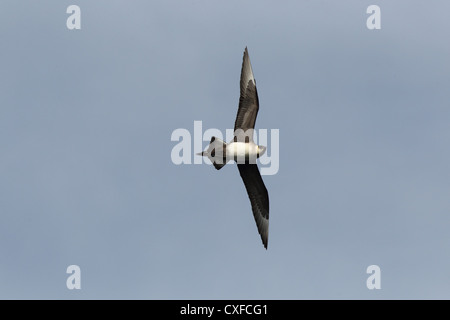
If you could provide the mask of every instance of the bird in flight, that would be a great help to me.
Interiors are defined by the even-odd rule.
[[[261,237],[263,245],[267,250],[268,242],[269,220],[269,201],[268,192],[265,186],[256,163],[256,159],[265,153],[266,147],[255,144],[253,140],[253,133],[256,119],[259,108],[259,104],[256,85],[247,48],[245,48],[241,72],[240,83],[240,94],[239,105],[234,128],[234,139],[228,144],[221,140],[213,136],[206,151],[201,152],[197,155],[207,156],[211,161],[216,169],[220,170],[228,161],[232,160],[236,161],[238,169],[248,194],[258,231]]]

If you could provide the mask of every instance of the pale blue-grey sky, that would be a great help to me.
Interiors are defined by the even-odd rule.
[[[63,299],[385,299],[450,298],[450,42],[450,3],[446,1],[272,1],[23,1],[1,1],[0,12],[0,299]],[[206,165],[174,165],[169,157],[174,146],[170,134],[177,128],[193,129],[194,120],[202,120],[204,128],[232,129],[238,105],[240,68],[245,45],[249,50],[261,102],[256,128],[280,129],[280,167],[277,175],[263,177],[270,194],[270,231],[268,251],[261,244],[245,189],[234,164],[217,171]],[[66,267],[73,264],[80,265],[82,290],[66,289]],[[381,267],[381,290],[366,289],[366,268],[373,263]],[[73,3],[81,7],[81,30],[66,29],[67,7]],[[381,7],[381,30],[366,29],[367,9],[372,3]]]

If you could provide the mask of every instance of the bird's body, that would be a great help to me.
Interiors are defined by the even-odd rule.
[[[233,160],[239,163],[241,159],[245,160],[250,161],[250,159],[255,159],[259,158],[259,156],[263,154],[261,145],[260,147],[252,141],[247,143],[243,142],[234,142],[234,141],[226,145],[226,157],[227,161]]]
[[[234,132],[234,139],[228,144],[218,138],[212,137],[207,150],[200,153],[199,155],[206,156],[211,160],[217,170],[221,169],[228,162],[232,160],[236,161],[242,179],[248,194],[250,200],[255,221],[264,246],[267,250],[268,240],[269,216],[269,200],[268,193],[260,174],[255,160],[266,152],[266,147],[255,144],[253,140],[253,132],[257,114],[259,109],[259,102],[256,88],[256,84],[251,66],[247,48],[245,48],[241,72],[240,87],[240,95],[238,112],[236,118]]]
[[[248,143],[242,142],[232,142],[228,144],[227,143],[226,153],[227,159],[237,159],[241,158],[244,159],[248,159],[251,157],[257,158],[258,149],[258,145],[257,145],[253,142]],[[234,160],[237,161],[239,160]]]

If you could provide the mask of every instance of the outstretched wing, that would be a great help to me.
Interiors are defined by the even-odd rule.
[[[251,129],[249,136],[251,141],[253,137],[253,131],[257,115],[259,108],[259,104],[256,85],[247,49],[245,47],[241,72],[240,85],[240,96],[239,105],[234,130],[236,136],[236,130],[239,129],[238,132],[245,132],[249,129]],[[238,139],[242,142],[246,142],[244,140]]]
[[[268,193],[256,164],[237,164],[238,168],[246,188],[250,200],[253,213],[257,226],[260,235],[264,246],[267,250],[268,241],[269,223],[269,200]]]

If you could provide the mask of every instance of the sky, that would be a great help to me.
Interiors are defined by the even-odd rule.
[[[324,1],[159,1],[49,1],[4,0],[0,5],[0,299],[450,299],[450,41],[449,1]],[[268,251],[262,247],[245,188],[233,163],[218,171],[208,164],[174,164],[170,154],[178,142],[170,139],[175,129],[184,128],[193,134],[194,121],[202,121],[202,128],[233,129],[239,98],[239,79],[243,51],[247,45],[258,89],[260,107],[255,129],[279,130],[279,169],[276,174],[262,176],[270,196],[270,226]],[[368,30],[366,7],[375,4],[381,8],[381,30]],[[66,8],[74,3],[81,8],[81,29],[68,30]],[[79,265],[81,289],[67,289],[69,265]],[[381,289],[367,289],[369,265],[379,265]]]

